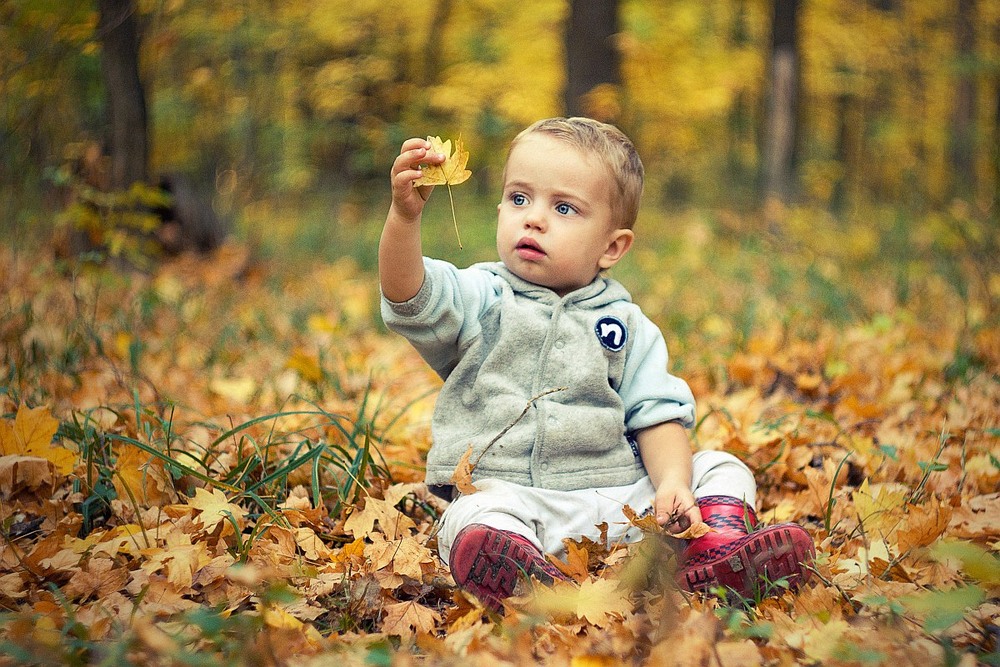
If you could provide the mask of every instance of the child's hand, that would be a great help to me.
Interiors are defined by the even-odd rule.
[[[694,526],[703,523],[700,509],[688,486],[683,484],[675,484],[668,480],[664,480],[657,489],[654,504],[656,521],[669,532],[674,534],[683,532]]]
[[[392,206],[400,218],[414,223],[421,214],[425,203],[434,186],[413,187],[413,182],[422,176],[419,164],[441,164],[445,159],[444,155],[430,152],[431,145],[426,139],[412,138],[403,143],[400,154],[394,161],[391,172],[392,194]]]

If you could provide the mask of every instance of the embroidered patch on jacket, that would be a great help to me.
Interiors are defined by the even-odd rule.
[[[599,340],[603,347],[614,352],[621,351],[625,346],[628,336],[628,332],[626,326],[619,318],[612,316],[604,316],[599,319],[595,326],[595,332]]]

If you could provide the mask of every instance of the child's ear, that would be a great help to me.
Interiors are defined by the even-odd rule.
[[[634,239],[634,232],[629,229],[616,229],[610,236],[607,248],[605,252],[599,260],[599,265],[601,269],[608,269],[615,265],[627,252],[630,248]]]

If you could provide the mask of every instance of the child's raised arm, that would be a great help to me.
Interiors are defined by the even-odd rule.
[[[416,295],[423,283],[424,277],[420,225],[423,208],[433,187],[414,187],[412,183],[421,177],[420,164],[441,164],[446,156],[430,152],[431,144],[423,139],[414,138],[403,142],[400,154],[394,162],[391,171],[392,201],[379,243],[379,276],[382,293],[390,301],[403,302]]]

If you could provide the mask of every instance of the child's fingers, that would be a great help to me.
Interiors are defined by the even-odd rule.
[[[685,512],[684,517],[688,521],[689,525],[695,525],[703,523],[703,519],[700,507],[696,504]]]
[[[411,170],[419,170],[419,164],[437,164],[444,161],[445,156],[438,153],[430,152],[431,147],[430,143],[422,139],[410,139],[403,143],[400,154],[394,162],[393,173],[397,174]]]

